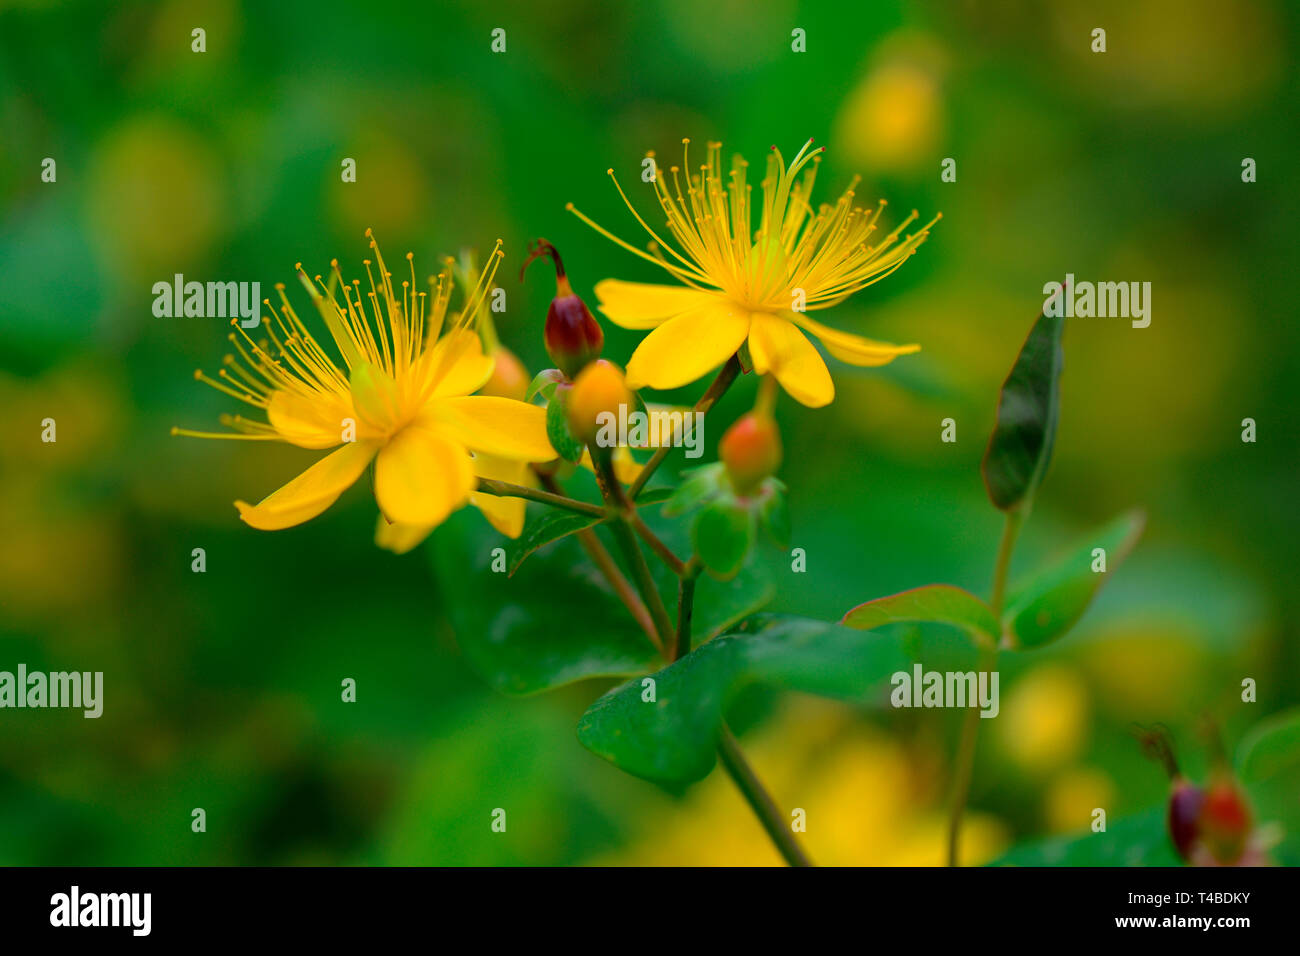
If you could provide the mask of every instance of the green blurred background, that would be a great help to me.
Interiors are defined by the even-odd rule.
[[[580,295],[603,277],[663,280],[566,213],[568,200],[637,245],[643,240],[604,172],[613,165],[643,211],[653,208],[636,175],[645,149],[674,157],[684,135],[758,158],[775,142],[789,155],[811,134],[828,147],[817,194],[827,200],[861,172],[860,198],[945,217],[905,269],[822,318],[879,339],[921,342],[924,351],[877,372],[831,363],[840,394],[825,411],[780,404],[796,544],[808,552],[806,576],[784,575],[774,609],[833,619],[864,599],[939,580],[987,593],[1000,519],[984,498],[978,467],[1002,380],[1053,279],[1151,281],[1152,325],[1139,331],[1120,318],[1070,323],[1057,456],[1013,566],[1013,575],[1123,508],[1146,507],[1148,534],[1075,633],[1053,648],[1003,662],[1002,717],[984,731],[972,795],[969,860],[986,860],[1026,837],[1084,831],[1097,805],[1116,819],[1162,800],[1166,783],[1126,733],[1132,721],[1169,723],[1194,770],[1204,763],[1190,724],[1205,711],[1222,721],[1227,741],[1298,700],[1295,367],[1300,327],[1285,295],[1296,264],[1296,8],[1280,2],[751,2],[399,4],[378,0],[343,10],[286,2],[0,2],[0,668],[104,670],[105,713],[95,721],[70,711],[0,711],[0,864],[344,864],[769,863],[778,859],[721,774],[677,796],[623,775],[579,746],[573,724],[609,682],[589,681],[540,698],[503,698],[469,670],[446,623],[427,553],[395,557],[373,547],[374,498],[359,485],[325,516],[289,532],[257,533],[238,522],[233,499],[259,500],[314,458],[298,448],[170,438],[171,425],[208,429],[237,403],[192,381],[194,367],[214,371],[227,348],[220,319],[154,319],[151,286],[170,277],[292,283],[294,262],[357,274],[369,225],[393,260],[409,249],[426,272],[445,254],[505,239],[503,340],[537,371],[550,280],[516,281],[525,242],[543,235],[560,247]],[[782,803],[807,808],[812,857],[836,863],[939,863],[955,715],[943,711],[866,714],[837,703],[751,692],[734,716],[756,765]],[[742,382],[717,413],[721,425],[752,402],[753,382]],[[607,326],[607,356],[625,362],[637,336]],[[494,807],[509,808],[508,833],[488,829]],[[1258,680],[1258,703],[1239,701],[1244,676]],[[44,417],[58,420],[58,443],[39,442]],[[940,443],[940,420],[956,419],[958,443]],[[342,678],[357,679],[358,703],[340,702]],[[207,810],[207,833],[190,832],[191,808]],[[942,158],[957,158],[957,182],[940,182]],[[1108,52],[1092,54],[1090,31],[1107,29]],[[57,183],[40,181],[42,158],[57,159]],[[342,158],[357,160],[357,183],[340,182]],[[207,573],[190,573],[194,547],[207,549]],[[1241,182],[1242,158],[1257,160],[1258,183]],[[1258,421],[1258,443],[1240,441],[1244,417]],[[190,52],[192,28],[205,28],[207,53]],[[806,30],[807,53],[791,52],[792,29]],[[506,29],[507,52],[490,52],[495,27]]]

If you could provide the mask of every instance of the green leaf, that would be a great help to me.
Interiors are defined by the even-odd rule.
[[[756,683],[832,697],[858,700],[887,699],[881,686],[908,663],[898,641],[876,635],[865,635],[836,625],[806,619],[765,615],[751,618],[730,634],[717,638],[653,675],[654,702],[644,699],[650,688],[645,678],[634,679],[599,698],[579,720],[578,735],[582,745],[630,774],[666,784],[688,783],[706,777],[714,765],[717,742],[726,706],[743,687]]]
[[[931,622],[947,624],[958,628],[986,643],[996,644],[999,634],[997,619],[986,603],[963,589],[948,585],[930,585],[909,590],[863,603],[845,613],[842,624],[861,630],[868,630],[896,622]]]
[[[568,427],[566,411],[567,399],[567,390],[556,389],[546,408],[546,421],[548,438],[558,454],[566,460],[575,463],[581,459],[585,445],[573,436]]]
[[[1059,414],[1059,382],[1063,361],[1062,337],[1065,319],[1039,314],[1001,390],[996,424],[983,460],[982,471],[989,496],[995,506],[1006,511],[1030,502],[1047,469],[1051,456]]]
[[[1082,539],[1066,559],[1038,574],[1009,597],[1003,619],[1004,644],[1013,650],[1043,646],[1063,636],[1081,617],[1107,578],[1131,551],[1141,534],[1146,519],[1141,511],[1133,511],[1125,514]],[[1095,548],[1105,549],[1106,572],[1093,572]]]
[[[1238,745],[1236,761],[1239,775],[1244,783],[1253,783],[1269,779],[1285,768],[1300,763],[1300,708],[1294,708],[1269,718],[1254,727]]]
[[[493,555],[502,538],[472,509],[464,509],[446,522],[430,539],[429,548],[440,598],[435,605],[443,609],[467,661],[492,687],[507,694],[531,694],[590,677],[624,677],[650,670],[661,660],[651,644],[572,537],[558,542],[551,553],[535,558],[515,577],[493,570],[493,565],[504,568],[504,556]]]
[[[725,479],[725,466],[720,462],[691,470],[685,475],[685,479],[678,487],[665,505],[663,512],[664,516],[675,517],[687,513],[723,491]]]
[[[760,525],[770,540],[780,548],[788,548],[792,533],[790,516],[784,484],[773,478],[768,478],[764,483],[763,495],[758,511]]]
[[[547,544],[592,527],[606,519],[599,517],[591,516],[548,508],[544,513],[530,517],[519,536],[507,545],[507,574],[513,576],[529,555]]]
[[[1109,822],[1105,832],[1086,832],[1082,835],[1057,837],[1029,842],[1014,848],[990,865],[1043,867],[1052,866],[1180,866],[1181,862],[1165,829],[1165,806],[1156,806],[1133,816]]]
[[[725,579],[734,575],[742,565],[752,545],[754,536],[754,518],[749,510],[729,495],[714,500],[699,513],[692,527],[692,540],[695,551],[706,568]]]
[[[530,403],[540,394],[547,402],[551,401],[558,384],[564,381],[564,374],[558,369],[551,368],[541,371],[534,378],[527,389],[524,401]]]

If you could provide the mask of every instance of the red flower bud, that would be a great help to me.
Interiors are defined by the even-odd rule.
[[[1201,840],[1217,862],[1223,865],[1237,864],[1245,850],[1251,829],[1251,813],[1244,797],[1230,776],[1217,776],[1206,789],[1199,819]]]
[[[599,357],[603,348],[603,330],[580,297],[574,293],[568,280],[558,251],[547,240],[539,239],[534,244],[520,271],[521,282],[526,268],[535,259],[548,254],[552,259],[556,270],[557,292],[548,309],[544,333],[545,346],[553,362],[570,380],[574,380],[584,367]]]
[[[779,431],[775,422],[769,415],[754,411],[742,416],[724,434],[719,446],[719,455],[724,464],[737,494],[743,496],[751,494],[767,478],[775,473],[782,461],[782,448]]]

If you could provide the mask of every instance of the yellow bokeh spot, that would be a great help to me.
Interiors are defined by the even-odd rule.
[[[1052,781],[1044,797],[1043,816],[1050,832],[1063,833],[1079,831],[1091,826],[1094,810],[1100,808],[1109,812],[1115,796],[1114,783],[1108,775],[1097,769],[1081,767],[1063,772]]]
[[[947,822],[944,787],[936,786],[924,769],[937,755],[918,755],[881,731],[859,726],[834,702],[802,700],[791,703],[777,722],[760,735],[741,741],[750,761],[789,821],[794,807],[805,812],[806,830],[795,835],[815,865],[939,866],[947,863]],[[689,792],[687,799],[652,819],[644,838],[598,862],[619,865],[701,865],[724,866],[782,865],[782,859],[725,773],[720,768]],[[971,811],[965,817],[959,857],[965,866],[989,862],[1006,848],[1009,836],[1004,825],[987,814]]]
[[[939,157],[935,155],[946,121],[941,88],[944,55],[934,41],[924,36],[898,36],[885,43],[877,62],[847,95],[837,117],[833,147],[848,167],[871,171],[909,172],[932,165],[937,175]]]
[[[200,265],[216,238],[226,211],[216,157],[209,142],[176,121],[162,116],[144,116],[131,119],[113,129],[97,147],[89,179],[89,216],[103,254],[131,276],[164,279]]]
[[[1001,745],[1007,755],[1026,769],[1044,771],[1066,763],[1078,753],[1084,741],[1087,725],[1089,704],[1087,686],[1077,674],[1059,665],[1044,665],[1025,675],[1005,693],[1001,717],[998,721]]]

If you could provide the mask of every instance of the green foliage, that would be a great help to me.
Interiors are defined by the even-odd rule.
[[[509,542],[506,549],[508,573],[512,577],[527,558],[541,547],[592,527],[606,519],[602,517],[585,515],[556,509],[545,511],[527,520],[519,537]]]
[[[1001,390],[996,423],[983,462],[982,469],[988,494],[995,506],[1005,511],[1029,505],[1050,461],[1059,415],[1059,380],[1063,359],[1062,337],[1064,318],[1040,315],[1031,330]]]
[[[932,622],[952,625],[989,644],[997,643],[999,631],[997,620],[986,603],[963,589],[948,585],[929,585],[866,602],[846,613],[842,623],[847,626],[862,630],[870,630],[887,624],[901,622]]]
[[[707,776],[714,764],[716,746],[725,708],[741,688],[754,683],[831,697],[861,701],[871,699],[890,675],[908,663],[897,640],[862,634],[836,625],[792,617],[759,616],[729,634],[700,646],[683,658],[652,675],[654,701],[645,678],[632,680],[602,696],[579,720],[578,737],[586,747],[630,774],[666,784],[688,784]]]
[[[563,374],[559,369],[550,368],[539,372],[530,383],[527,389],[524,400],[531,403],[539,396],[549,403],[553,397],[558,384],[562,383],[565,379]]]
[[[692,539],[695,552],[706,567],[724,579],[733,576],[740,568],[753,543],[754,537],[754,520],[748,509],[730,493],[713,498],[698,514],[692,527]]]
[[[1180,866],[1181,862],[1165,829],[1165,807],[1157,806],[1130,817],[1108,823],[1106,832],[1057,837],[1029,842],[1013,849],[990,865],[997,866]]]
[[[530,563],[526,571],[513,577],[492,570],[492,551],[505,541],[476,514],[461,512],[448,521],[431,540],[431,554],[441,601],[457,640],[471,666],[495,689],[510,694],[536,693],[584,678],[636,674],[651,668],[658,658],[652,646],[573,539],[560,541],[547,560]]]
[[[1134,511],[1127,513],[1082,539],[1063,561],[1039,573],[1010,596],[1003,618],[1004,641],[1013,649],[1041,647],[1064,636],[1083,614],[1108,577],[1131,551],[1140,536],[1145,521],[1143,513]],[[1105,550],[1106,572],[1093,571],[1094,551],[1097,547]]]
[[[1272,779],[1285,770],[1300,764],[1300,708],[1295,708],[1275,715],[1257,725],[1240,743],[1236,757],[1237,770],[1243,782],[1249,784]]]
[[[546,422],[548,438],[558,454],[567,461],[576,463],[581,459],[585,445],[572,434],[567,421],[566,406],[568,395],[568,388],[555,387],[546,408]]]

